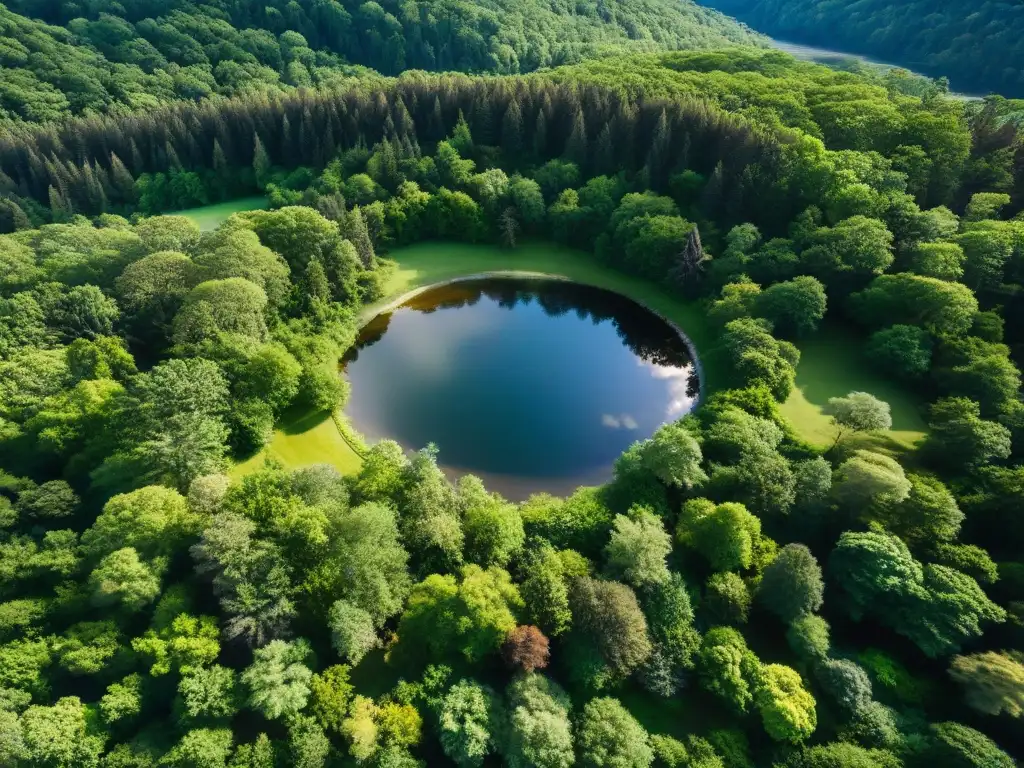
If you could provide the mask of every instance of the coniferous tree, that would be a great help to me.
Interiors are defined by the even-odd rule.
[[[278,155],[279,160],[286,166],[290,167],[295,165],[296,152],[294,151],[293,140],[293,133],[290,121],[286,113],[281,120],[281,136],[280,147]]]
[[[265,185],[271,169],[271,161],[258,134],[256,134],[254,141],[254,148],[253,169],[255,174],[257,185],[262,189]]]
[[[364,269],[373,269],[376,264],[376,255],[370,235],[360,208],[356,206],[346,214],[344,221],[339,223],[342,236],[350,241],[355,247]]]
[[[698,227],[694,224],[687,238],[685,245],[678,255],[675,264],[669,273],[669,281],[678,288],[690,291],[698,280],[707,260],[702,244]]]
[[[519,102],[513,99],[506,110],[503,118],[501,142],[506,158],[514,162],[520,159],[523,149],[523,123]]]
[[[172,171],[180,171],[184,170],[183,164],[182,164],[178,154],[172,142],[169,140],[165,142],[164,151],[166,158],[166,167]]]
[[[574,117],[572,129],[565,146],[564,156],[566,160],[574,163],[582,169],[586,166],[588,155],[588,150],[585,117],[582,109],[578,109]]]
[[[700,207],[705,216],[714,219],[722,209],[725,198],[725,173],[723,161],[719,160],[701,195]]]
[[[229,191],[229,185],[232,177],[232,173],[221,145],[218,139],[214,138],[213,142],[212,165],[216,179],[218,179],[222,194],[226,195]]]
[[[684,135],[677,163],[677,167],[681,170],[685,170],[689,168],[691,148],[691,140],[690,133],[687,131]]]
[[[112,184],[118,195],[121,200],[127,203],[131,203],[135,202],[135,181],[131,173],[115,152],[110,152],[110,176]]]
[[[650,187],[656,189],[663,189],[667,176],[668,170],[667,166],[671,147],[671,132],[668,122],[666,111],[662,109],[655,127],[646,163],[650,177]]]
[[[0,198],[0,233],[9,233],[24,229],[31,229],[32,225],[31,221],[25,212],[18,203],[13,200],[5,198]]]
[[[453,128],[449,142],[461,155],[468,156],[473,152],[474,140],[470,127],[460,109],[456,124]]]
[[[70,204],[60,190],[50,185],[49,190],[49,203],[52,217],[55,222],[60,222],[68,220],[71,216],[73,212]]]
[[[614,174],[615,170],[615,152],[613,144],[612,132],[610,123],[605,123],[598,137],[597,144],[594,152],[593,167],[594,173],[600,175],[607,175]]]
[[[490,101],[485,95],[476,99],[474,105],[472,127],[476,142],[485,146],[491,146],[495,144],[495,133],[494,118]]]
[[[630,171],[636,168],[634,155],[635,139],[635,129],[637,117],[637,110],[630,102],[624,102],[619,104],[619,109],[614,121],[613,136],[613,144],[616,148],[616,159],[615,166],[623,170]]]
[[[439,97],[435,96],[433,100],[433,105],[427,125],[430,139],[435,140],[439,140],[444,137],[445,133],[443,114]]]
[[[545,113],[542,108],[537,115],[533,137],[533,149],[534,155],[539,159],[544,159],[547,155],[548,138],[547,131],[547,123]]]
[[[145,169],[145,165],[140,151],[134,138],[129,140],[129,152],[133,171],[135,175],[142,173]]]

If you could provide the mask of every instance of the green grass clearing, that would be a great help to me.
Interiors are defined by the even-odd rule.
[[[238,463],[233,467],[230,474],[236,477],[261,469],[268,458],[280,462],[288,470],[321,463],[330,464],[343,474],[350,474],[359,471],[361,459],[341,435],[330,413],[325,412],[287,414],[277,428],[269,445],[248,459]]]
[[[223,202],[200,207],[170,212],[164,215],[180,215],[191,219],[199,225],[201,232],[213,231],[222,223],[234,213],[266,208],[268,200],[263,196],[252,196]]]
[[[453,279],[489,272],[519,271],[550,274],[618,292],[640,302],[682,328],[698,350],[703,368],[705,394],[725,385],[727,369],[716,347],[714,332],[699,303],[680,300],[652,282],[623,274],[599,263],[589,254],[548,242],[527,242],[512,250],[485,244],[426,242],[395,250],[389,256],[397,265],[385,286],[385,297],[362,311],[366,320],[416,289]],[[781,408],[800,436],[814,445],[828,447],[836,434],[823,410],[829,398],[844,395],[851,391],[866,391],[888,402],[892,408],[894,431],[870,439],[872,447],[895,452],[905,451],[923,438],[925,426],[919,413],[919,401],[904,388],[874,373],[862,354],[862,341],[850,331],[829,325],[799,344],[802,355],[793,392]],[[357,471],[361,460],[340,434],[329,414],[313,414],[279,426],[269,447],[233,468],[235,476],[258,469],[269,455],[290,469],[326,461],[345,473]]]
[[[883,435],[872,436],[868,441],[873,447],[895,452],[901,452],[912,448],[925,437],[926,426],[921,415],[921,401],[903,386],[877,373],[863,352],[863,340],[850,330],[836,325],[827,325],[799,344],[801,359],[797,369],[796,384],[790,396],[781,407],[781,411],[802,438],[817,446],[828,447],[835,440],[836,432],[824,410],[828,399],[845,395],[853,390],[867,392],[890,404],[894,428]]]

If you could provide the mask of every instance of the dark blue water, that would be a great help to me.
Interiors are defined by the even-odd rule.
[[[439,463],[453,476],[472,472],[510,499],[520,499],[537,490],[565,494],[582,484],[597,484],[610,478],[613,461],[634,441],[648,437],[663,423],[686,414],[696,402],[699,381],[685,344],[669,325],[637,304],[615,293],[561,281],[510,279],[472,280],[432,289],[366,326],[344,365],[352,390],[346,412],[355,427],[371,441],[389,437],[411,450],[434,442],[440,449]]]

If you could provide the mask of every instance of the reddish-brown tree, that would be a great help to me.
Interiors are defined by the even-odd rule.
[[[537,627],[529,625],[520,625],[511,631],[507,637],[502,649],[503,656],[507,664],[514,669],[521,669],[528,673],[547,666],[549,659],[549,640]]]

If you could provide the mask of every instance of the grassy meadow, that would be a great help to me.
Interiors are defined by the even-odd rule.
[[[214,230],[234,213],[264,208],[268,205],[265,196],[253,196],[213,204],[205,206],[170,212],[164,215],[180,215],[191,219],[198,224],[201,230],[205,232]]]

